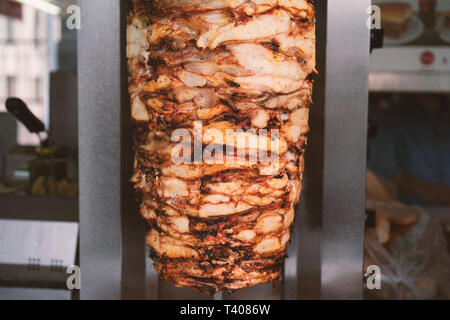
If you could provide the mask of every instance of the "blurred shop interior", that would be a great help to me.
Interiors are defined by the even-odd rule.
[[[450,230],[450,2],[441,0],[380,0],[372,2],[381,8],[381,24],[384,31],[384,47],[371,53],[369,108],[369,128],[367,171],[367,205],[368,219],[373,218],[372,225],[366,222],[365,253],[365,266],[378,265],[384,272],[382,279],[382,290],[365,290],[365,298],[380,299],[450,299],[450,260],[449,256]]]
[[[67,8],[71,5],[76,4],[76,0],[46,1],[18,1],[0,0],[0,299],[73,299],[73,292],[67,291],[65,271],[68,265],[77,264],[78,215],[77,104],[77,30],[69,30],[65,23]]]
[[[365,256],[365,266],[378,265],[383,271],[382,290],[364,290],[366,299],[450,299],[450,1],[418,0],[373,0],[382,10],[382,26],[385,31],[384,48],[373,50],[371,56],[369,106],[369,126],[367,160],[367,194]],[[78,265],[78,149],[77,106],[77,32],[66,27],[67,10],[76,0],[33,1],[0,0],[0,299],[78,299],[78,292],[66,289],[66,266]],[[391,10],[398,12],[399,8],[405,13],[401,19],[389,19]]]

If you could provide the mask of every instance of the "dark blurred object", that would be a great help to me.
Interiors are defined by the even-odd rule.
[[[436,10],[437,0],[420,0],[420,13],[419,15],[422,20],[424,23],[427,29],[433,29],[436,25]]]
[[[76,149],[78,144],[78,117],[77,82],[77,73],[73,71],[58,71],[50,74],[50,131],[57,145],[69,146],[74,149]]]
[[[29,132],[37,134],[41,143],[41,147],[50,147],[51,142],[50,135],[46,129],[44,123],[40,120],[31,112],[26,104],[21,99],[17,98],[8,98],[5,103],[7,111],[11,114],[20,122],[26,127]],[[40,133],[47,132],[47,139],[42,140]]]
[[[7,184],[11,190],[24,191],[32,195],[47,196],[74,196],[78,194],[78,188],[77,177],[70,173],[70,172],[76,164],[76,159],[70,156],[72,149],[65,147],[39,148],[31,146],[17,146],[8,153],[6,160],[6,181],[11,182]]]
[[[67,152],[59,148],[43,148],[38,151],[38,157],[29,162],[28,166],[30,175],[29,176],[29,193],[36,195],[58,195],[59,193],[57,189],[57,183],[64,180],[67,180],[68,166],[68,156]]]
[[[28,180],[28,163],[37,156],[36,147],[32,146],[24,146],[16,145],[10,150],[6,156],[5,165],[5,180],[10,182],[17,183],[22,183],[26,180]]]
[[[448,11],[444,13],[444,21],[443,21],[445,28],[450,29],[450,10],[448,10]]]
[[[375,228],[376,222],[376,210],[370,209],[366,209],[366,215],[365,228],[366,230],[371,228]]]
[[[73,159],[71,159],[71,147],[66,147],[56,146],[50,133],[45,129],[45,125],[37,118],[36,118],[23,101],[17,98],[9,98],[6,103],[7,110],[19,121],[24,124],[30,132],[38,134],[41,141],[41,148],[33,148],[33,158],[27,162],[28,176],[28,193],[35,195],[46,195],[73,196],[77,194],[78,190],[78,184],[69,182],[68,177],[69,166]],[[41,140],[40,132],[47,132],[47,140]],[[17,171],[17,166],[14,166],[13,171]]]
[[[30,173],[29,182],[29,193],[35,195],[57,195],[56,183],[67,178],[67,162],[63,159],[37,158],[29,162],[29,169]]]
[[[35,133],[45,132],[45,125],[31,112],[27,106],[21,99],[17,98],[8,98],[6,102],[6,108],[10,114],[11,114],[27,128],[30,132]]]
[[[8,0],[0,0],[0,14],[5,15],[9,17],[18,19],[22,20],[22,4]]]
[[[400,188],[418,196],[423,199],[428,203],[434,206],[450,207],[450,187],[443,183],[431,183],[423,181],[419,179],[414,178],[403,173],[397,173],[393,178],[396,184]]]
[[[379,127],[379,122],[374,120],[370,120],[369,122],[368,135],[369,138],[373,138],[377,136]]]
[[[379,49],[383,47],[384,41],[384,29],[372,29],[371,32],[370,47],[370,51],[372,54],[373,49]]]
[[[7,154],[10,150],[12,148],[16,145],[17,141],[17,126],[16,122],[12,116],[7,113],[0,113],[0,180],[4,180],[6,175],[5,172],[6,162],[6,158]]]

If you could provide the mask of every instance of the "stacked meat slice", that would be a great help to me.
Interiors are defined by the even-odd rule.
[[[308,115],[312,92],[311,73],[315,72],[315,17],[313,3],[303,0],[132,0],[128,23],[129,90],[133,117],[135,123],[135,173],[132,179],[141,201],[141,213],[150,225],[147,242],[151,249],[155,267],[161,277],[179,286],[187,286],[209,294],[224,290],[232,290],[279,279],[293,225],[295,206],[298,202],[302,184],[303,160],[308,130]],[[212,147],[213,160],[206,160],[201,156]],[[250,158],[251,154],[266,154],[267,158]],[[253,146],[249,141],[254,137],[258,143]],[[223,151],[222,161],[217,157]]]

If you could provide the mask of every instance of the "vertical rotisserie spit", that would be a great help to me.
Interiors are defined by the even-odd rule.
[[[298,203],[302,184],[303,158],[307,140],[309,108],[312,102],[312,82],[309,77],[315,70],[315,12],[311,0],[133,0],[128,19],[128,41],[129,89],[133,119],[135,123],[135,173],[132,179],[141,202],[141,213],[150,226],[147,238],[156,270],[163,279],[210,294],[223,290],[233,290],[280,279],[294,219],[294,207]]]

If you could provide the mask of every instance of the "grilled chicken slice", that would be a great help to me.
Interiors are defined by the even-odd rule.
[[[139,212],[148,223],[149,230],[146,238],[156,270],[162,279],[209,294],[224,290],[230,291],[270,281],[279,282],[294,220],[295,206],[299,203],[304,165],[304,154],[307,142],[309,110],[312,103],[313,82],[309,76],[315,72],[315,16],[313,2],[305,0],[133,0],[128,19],[127,44],[131,114],[135,127],[134,143],[135,161],[132,180],[141,203]]]

